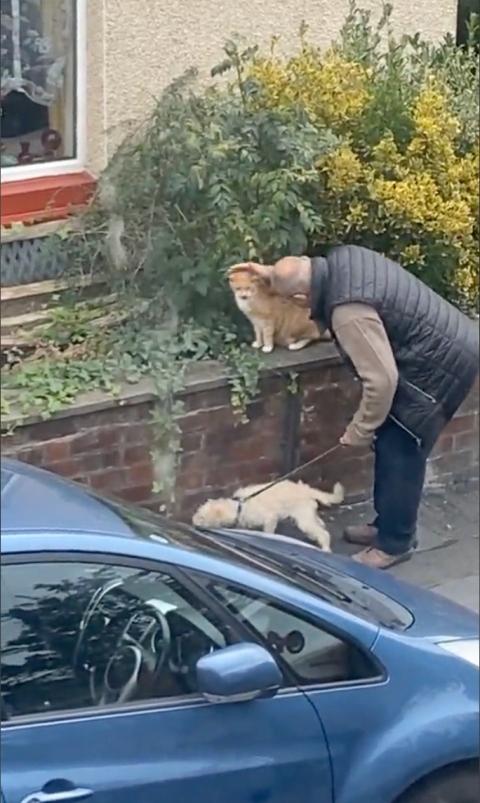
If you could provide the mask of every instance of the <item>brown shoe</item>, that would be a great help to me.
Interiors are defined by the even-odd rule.
[[[386,553],[381,550],[371,547],[370,547],[354,555],[352,559],[356,562],[371,568],[384,570],[409,560],[412,556],[414,550],[409,550],[408,552],[395,555]]]
[[[370,524],[363,524],[359,525],[347,526],[344,531],[344,539],[349,543],[367,546],[372,545],[379,532],[376,527]]]

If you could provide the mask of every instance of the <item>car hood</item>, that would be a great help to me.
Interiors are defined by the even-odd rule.
[[[413,620],[406,630],[409,636],[425,638],[438,642],[459,639],[478,638],[480,620],[477,614],[433,592],[409,584],[396,578],[387,572],[371,569],[353,561],[348,557],[330,553],[326,553],[315,547],[292,538],[238,530],[218,532],[221,537],[231,539],[245,548],[254,550],[258,556],[273,556],[284,561],[287,566],[295,562],[307,570],[327,568],[342,577],[349,577],[361,582],[364,586],[379,592],[408,610],[411,614]]]

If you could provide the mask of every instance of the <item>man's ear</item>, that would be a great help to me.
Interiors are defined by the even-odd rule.
[[[296,305],[301,307],[304,308],[308,308],[310,305],[310,300],[308,296],[303,294],[295,294],[295,295],[291,297],[291,299]]]

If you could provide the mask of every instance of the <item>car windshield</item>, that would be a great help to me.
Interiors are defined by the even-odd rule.
[[[338,607],[377,625],[399,631],[406,630],[414,622],[410,611],[385,594],[344,573],[319,562],[314,556],[309,557],[308,553],[317,551],[305,549],[300,557],[297,550],[294,556],[277,552],[274,539],[263,538],[260,545],[232,531],[222,532],[200,530],[175,522],[160,515],[115,501],[102,498],[102,502],[107,505],[140,537],[172,544],[198,552],[200,548],[202,553],[277,577],[281,581],[319,597]]]

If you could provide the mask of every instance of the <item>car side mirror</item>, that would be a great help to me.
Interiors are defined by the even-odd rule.
[[[283,677],[280,669],[271,654],[262,646],[252,643],[240,643],[216,651],[202,657],[197,663],[197,674],[198,690],[209,702],[218,703],[249,701],[259,697],[272,696],[276,693],[283,683]]]

